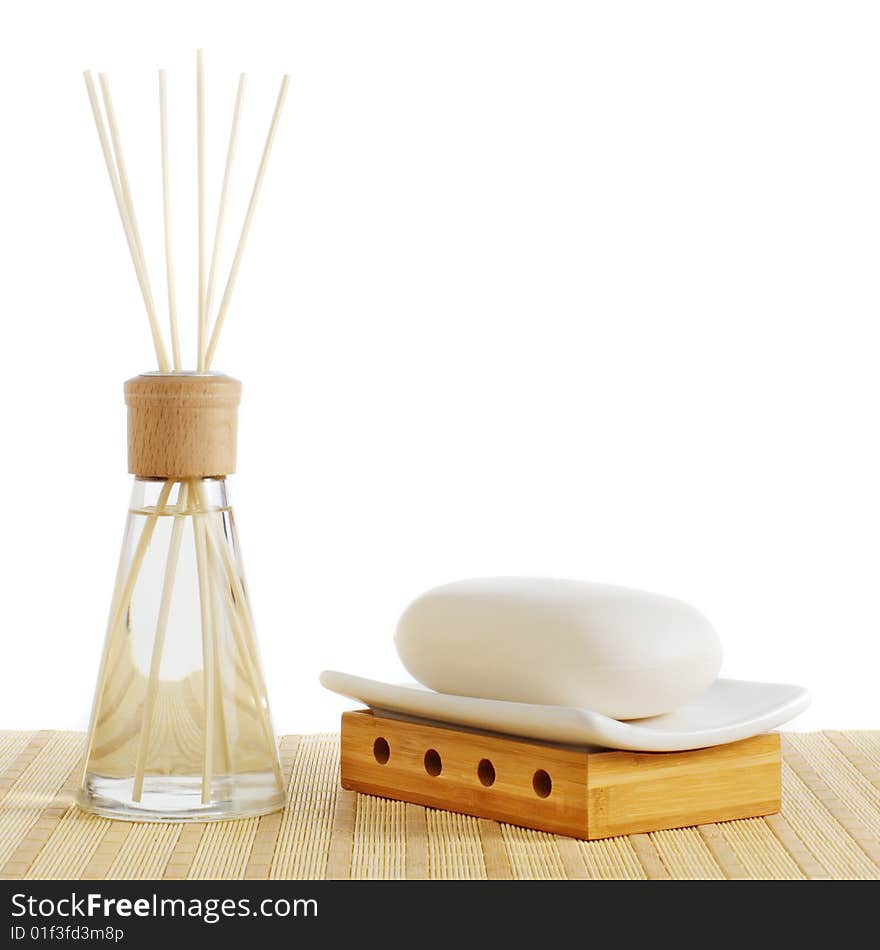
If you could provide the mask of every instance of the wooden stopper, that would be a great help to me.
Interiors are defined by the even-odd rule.
[[[130,473],[146,478],[181,479],[224,476],[236,470],[237,409],[241,394],[241,382],[227,375],[208,373],[147,373],[125,382],[125,399],[128,410],[128,464]]]

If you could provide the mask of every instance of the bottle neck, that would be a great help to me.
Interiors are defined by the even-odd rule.
[[[136,476],[134,479],[130,507],[135,510],[169,510],[168,514],[183,513],[192,513],[199,510],[223,510],[229,507],[226,476],[169,482],[162,479],[144,478]]]

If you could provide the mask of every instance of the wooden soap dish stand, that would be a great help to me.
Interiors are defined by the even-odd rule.
[[[781,754],[779,734],[768,733],[721,746],[681,752],[655,753],[582,749],[416,721],[384,717],[367,710],[343,713],[341,735],[341,784],[346,789],[584,839],[595,839],[773,814],[779,810],[781,798]]]

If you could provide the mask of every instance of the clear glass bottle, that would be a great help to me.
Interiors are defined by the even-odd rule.
[[[284,788],[235,527],[225,477],[174,479],[135,477],[93,708],[79,802],[85,809],[109,817],[142,820],[210,820],[264,814],[283,806]]]

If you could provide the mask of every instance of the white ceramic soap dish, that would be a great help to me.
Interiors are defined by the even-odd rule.
[[[378,714],[385,713],[550,742],[648,752],[685,751],[733,742],[774,729],[803,712],[811,702],[808,691],[801,686],[726,679],[718,679],[704,694],[670,714],[622,722],[588,709],[483,699],[435,692],[416,684],[396,685],[334,671],[323,671],[320,679],[323,687],[369,706]]]

